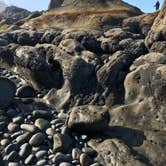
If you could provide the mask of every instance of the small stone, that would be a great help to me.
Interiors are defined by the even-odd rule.
[[[33,133],[37,131],[37,127],[31,124],[22,124],[20,127],[20,128],[29,132]]]
[[[11,142],[7,139],[2,139],[1,142],[1,146],[6,146]]]
[[[19,124],[23,122],[23,120],[22,116],[16,116],[18,117],[14,117],[12,120],[14,124],[15,123]]]
[[[24,164],[30,165],[28,164],[33,164],[35,160],[35,156],[32,154],[30,154],[25,160]]]
[[[55,134],[55,130],[51,128],[49,128],[46,130],[46,134],[50,136],[53,136]]]
[[[47,155],[47,151],[43,150],[38,151],[35,155],[37,158],[37,159],[41,159],[45,156]]]
[[[39,128],[39,129],[43,131],[46,130],[49,126],[49,122],[47,120],[40,118],[41,119],[37,119],[35,122],[35,126]]]
[[[17,161],[15,160],[19,158],[17,158],[18,156],[18,155],[16,151],[12,151],[12,152],[8,154],[7,158],[6,158],[8,162],[11,161]]]
[[[89,147],[84,147],[83,149],[82,147],[82,152],[83,152],[89,156],[94,158],[95,156],[96,158],[97,152],[95,150]]]
[[[88,165],[92,164],[92,160],[89,156],[84,153],[82,153],[80,157],[80,162],[81,166],[90,166]]]
[[[41,145],[44,141],[46,137],[46,135],[40,132],[37,133],[31,137],[30,141],[29,139],[29,144],[31,144],[33,146],[37,146]]]
[[[54,125],[58,124],[56,123],[61,123],[63,121],[60,119],[55,119],[50,122],[50,123]]]
[[[27,132],[21,135],[16,138],[17,143],[21,144],[25,143],[29,140],[30,136],[30,134],[31,133]]]
[[[27,143],[24,144],[20,147],[19,156],[24,159],[31,153],[31,146]]]
[[[72,156],[73,160],[79,160],[81,153],[82,153],[80,149],[76,148],[75,147],[72,151]]]
[[[19,131],[14,133],[11,135],[11,138],[14,139],[23,134],[23,131]]]
[[[93,163],[95,164],[91,164],[90,166],[102,166],[98,163]]]
[[[21,165],[17,162],[10,162],[9,161],[8,166],[19,166]]]
[[[54,141],[53,147],[54,151],[58,151],[67,152],[70,148],[72,144],[72,140],[71,139],[68,135],[63,135],[58,133],[54,135],[53,138],[53,143]]]
[[[9,132],[14,132],[18,131],[19,127],[19,125],[14,123],[9,123],[8,127],[7,127]]]
[[[5,151],[4,149],[5,153],[9,154],[10,153],[13,151],[17,151],[19,148],[17,144],[9,144],[5,149]]]
[[[35,97],[36,93],[35,91],[31,86],[27,85],[23,85],[23,86],[17,89],[16,96],[20,97],[21,98],[28,98]]]
[[[61,162],[59,166],[73,166],[73,165],[67,162],[62,162],[62,164]]]
[[[44,159],[40,160],[39,160],[36,165],[38,166],[42,166],[46,165],[47,161]]]
[[[65,135],[66,134],[70,134],[70,130],[67,126],[63,126],[62,131],[61,129],[61,134]]]
[[[55,153],[57,154],[53,156],[55,157],[52,158],[53,163],[57,164],[58,165],[63,162],[69,162],[69,163],[73,160],[69,157],[68,157],[60,152],[57,152],[59,153]]]
[[[50,119],[52,118],[52,114],[50,112],[42,110],[34,110],[32,113],[33,117],[36,118]]]

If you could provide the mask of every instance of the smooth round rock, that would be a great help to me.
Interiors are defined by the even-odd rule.
[[[10,162],[9,161],[8,166],[19,166],[21,165],[17,162]]]
[[[17,143],[21,144],[25,143],[29,140],[30,136],[30,134],[31,133],[27,132],[21,135],[16,138]]]
[[[80,157],[80,162],[81,166],[90,166],[88,165],[92,164],[92,160],[89,156],[84,153],[82,153]]]
[[[44,159],[40,160],[39,160],[36,165],[38,166],[42,166],[46,165],[47,161]]]
[[[32,133],[37,131],[37,127],[31,124],[24,124],[20,125],[20,128],[27,131]]]
[[[24,163],[28,165],[29,164],[33,164],[34,160],[35,160],[35,156],[32,154],[31,154],[26,158]]]
[[[35,121],[35,126],[39,128],[39,129],[43,131],[44,130],[46,130],[49,126],[49,122],[47,120],[40,118]]]
[[[56,133],[54,129],[50,128],[49,127],[46,131],[46,134],[50,136],[52,136]]]
[[[16,151],[12,151],[12,152],[8,154],[7,158],[6,158],[8,162],[12,161],[16,161],[18,158],[17,159],[18,155]]]
[[[23,86],[17,89],[16,95],[21,98],[28,98],[35,97],[36,93],[34,89],[32,89],[34,88],[28,85],[23,85]]]
[[[41,159],[45,156],[47,155],[47,151],[43,150],[38,151],[35,155],[37,158],[37,159]]]
[[[8,127],[7,127],[9,132],[14,132],[18,131],[19,127],[19,125],[14,123],[9,123]]]
[[[28,156],[31,152],[31,146],[27,143],[24,144],[20,147],[19,156],[24,159],[27,157],[28,157]]]
[[[5,153],[9,154],[10,153],[13,151],[17,151],[19,148],[17,144],[10,144],[4,149]]]
[[[37,133],[31,137],[30,141],[29,139],[29,144],[33,146],[37,146],[41,145],[44,141],[46,137],[46,135],[40,132]]]
[[[67,162],[62,162],[62,164],[61,162],[59,166],[73,166],[73,165]]]
[[[96,157],[97,153],[95,150],[89,147],[84,147],[83,149],[82,147],[82,152],[86,154],[91,157]]]
[[[8,107],[11,103],[13,101],[16,90],[16,86],[13,82],[6,78],[0,77],[0,108],[2,109]]]
[[[81,153],[82,153],[80,149],[76,148],[75,147],[72,151],[72,156],[73,160],[79,160]]]
[[[7,139],[2,139],[0,143],[1,143],[1,146],[6,146],[11,142]]]

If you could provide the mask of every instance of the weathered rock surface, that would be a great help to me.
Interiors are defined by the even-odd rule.
[[[6,78],[0,77],[0,107],[1,109],[6,107],[10,105],[14,98],[15,93],[16,91],[16,87],[14,83],[8,79]]]
[[[89,105],[87,106],[81,106],[75,107],[70,110],[71,112],[67,124],[68,122],[68,127],[75,131],[82,132],[102,132],[108,127],[109,117],[108,111],[107,108],[94,106],[93,105]]]

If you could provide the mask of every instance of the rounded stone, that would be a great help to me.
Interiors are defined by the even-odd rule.
[[[19,166],[21,165],[17,162],[10,162],[9,161],[8,166]]]
[[[44,141],[46,137],[46,135],[40,132],[37,133],[31,137],[30,141],[29,139],[29,144],[33,146],[37,146],[41,145]]]
[[[28,165],[33,164],[35,160],[35,156],[32,154],[31,154],[26,158],[24,163]]]
[[[36,165],[38,166],[42,166],[46,165],[47,161],[44,159],[40,160],[39,160]]]
[[[81,153],[82,153],[80,149],[76,148],[75,147],[72,151],[72,156],[73,160],[79,160]]]
[[[37,127],[31,124],[24,124],[20,125],[20,128],[27,131],[32,133],[37,131]]]
[[[52,136],[56,133],[54,129],[50,128],[49,127],[46,131],[46,134],[50,136]]]
[[[19,156],[24,159],[31,153],[31,146],[27,143],[24,144],[20,147]]]
[[[14,123],[9,123],[8,127],[7,127],[9,132],[14,132],[18,131],[19,127],[19,125]]]
[[[47,151],[43,150],[38,151],[35,155],[37,158],[37,159],[41,159],[45,156],[47,155]]]
[[[66,162],[62,162],[62,164],[61,162],[59,166],[74,166],[70,163]]]
[[[11,142],[7,139],[2,139],[1,142],[1,146],[6,146]]]
[[[82,152],[86,154],[91,157],[96,157],[97,153],[95,150],[89,147],[84,147],[83,149],[82,147]]]
[[[21,98],[26,98],[35,97],[35,93],[36,93],[34,89],[30,86],[28,85],[23,85],[23,86],[17,89],[16,95]]]
[[[39,129],[43,131],[44,130],[46,130],[49,126],[49,122],[47,120],[40,118],[35,121],[35,126],[39,128]]]
[[[17,151],[19,148],[17,144],[8,144],[10,145],[6,145],[8,146],[4,149],[5,153],[9,154],[10,153],[13,151]]]
[[[12,151],[11,154],[10,152],[6,158],[8,162],[10,161],[13,162],[11,161],[16,161],[17,158],[18,160],[18,155],[16,151]]]
[[[16,142],[20,144],[26,143],[29,139],[30,138],[30,134],[31,133],[27,132],[21,135],[16,138]]]
[[[88,166],[92,164],[92,160],[89,156],[84,153],[82,153],[80,157],[80,162],[81,166]]]

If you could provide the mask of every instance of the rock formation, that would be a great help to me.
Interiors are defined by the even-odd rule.
[[[51,11],[31,13],[23,18],[17,10],[8,11],[14,14],[3,18],[0,23],[0,157],[1,165],[18,166],[25,165],[48,165],[71,166],[77,165],[86,166],[163,166],[166,162],[166,147],[165,143],[166,137],[166,93],[166,40],[165,36],[166,0],[161,10],[153,13],[144,14],[137,8],[118,0],[64,0],[60,7],[50,6]]]

